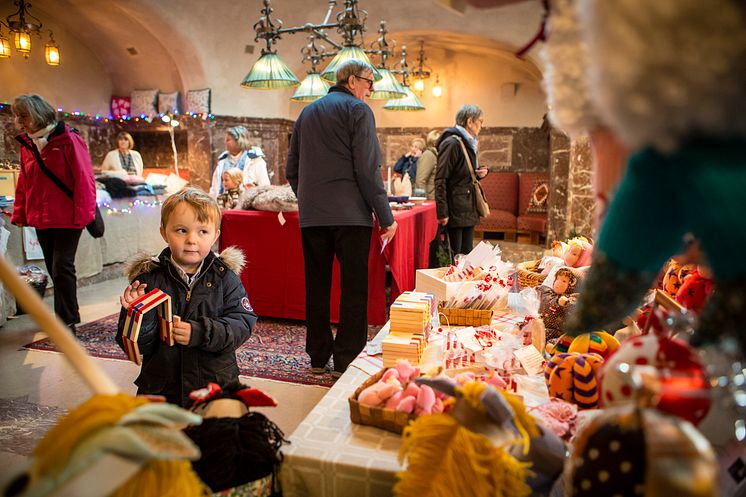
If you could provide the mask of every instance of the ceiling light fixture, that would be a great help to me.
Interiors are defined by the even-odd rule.
[[[28,60],[32,47],[32,35],[41,38],[41,34],[43,25],[40,19],[30,13],[30,9],[32,5],[24,0],[15,0],[14,5],[18,7],[17,11],[7,17],[5,24],[0,20],[0,58],[9,58],[11,55],[10,44],[10,40],[3,35],[2,28],[4,26],[9,30],[9,34],[13,39],[15,49]],[[50,37],[45,46],[45,58],[48,65],[53,66],[60,66],[60,54],[59,47],[53,37],[51,29],[49,32]]]
[[[381,63],[374,71],[374,80],[384,86],[379,90],[375,85],[374,92],[382,92],[376,98],[391,98],[395,95],[402,96],[404,92],[394,86],[386,74],[386,57],[392,54],[385,39],[385,23],[381,22],[381,37],[366,50],[363,35],[367,18],[367,12],[358,8],[358,0],[345,0],[343,10],[334,16],[335,22],[330,22],[338,0],[329,0],[329,5],[323,22],[319,24],[306,23],[302,26],[283,28],[281,19],[272,18],[271,0],[263,0],[263,7],[259,21],[254,24],[255,41],[265,40],[265,47],[261,50],[261,55],[242,82],[242,87],[270,89],[296,86],[301,85],[292,97],[294,100],[309,101],[319,97],[319,93],[325,90],[320,83],[321,79],[332,83],[336,83],[336,70],[340,63],[351,58],[360,59],[375,67],[370,61],[369,54],[381,57]],[[302,51],[304,61],[311,61],[311,69],[302,84],[279,56],[273,47],[284,34],[294,34],[298,32],[309,33],[309,43]],[[316,66],[326,58],[333,58],[323,71],[317,71]],[[342,41],[338,42],[331,38],[327,31],[333,29],[342,36]],[[323,45],[317,45],[316,41],[322,41],[332,47],[328,52]]]

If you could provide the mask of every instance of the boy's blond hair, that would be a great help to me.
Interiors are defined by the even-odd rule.
[[[161,213],[161,227],[166,228],[169,217],[177,206],[182,203],[186,203],[193,209],[196,214],[198,221],[203,222],[214,221],[216,229],[219,229],[221,224],[221,211],[215,199],[200,189],[192,187],[187,187],[168,197],[162,206]]]
[[[228,168],[223,173],[223,177],[227,174],[232,181],[239,187],[243,185],[243,171],[238,168]],[[221,182],[222,180],[224,178],[221,178]]]

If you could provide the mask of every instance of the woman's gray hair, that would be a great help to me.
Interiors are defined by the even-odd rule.
[[[342,84],[346,85],[350,76],[360,76],[363,72],[368,71],[375,72],[374,68],[369,64],[361,59],[349,59],[341,63],[336,70],[336,80],[337,84]]]
[[[482,110],[478,106],[471,104],[464,104],[459,110],[456,115],[456,124],[465,127],[469,118],[470,118],[474,121],[478,120],[482,115]]]
[[[249,131],[246,127],[242,126],[236,126],[234,127],[228,128],[227,133],[230,134],[237,143],[241,151],[249,150],[251,148]]]
[[[34,129],[39,130],[48,126],[56,122],[56,111],[44,98],[39,95],[33,94],[26,94],[16,97],[12,106],[12,111],[15,115],[28,114],[31,118]]]

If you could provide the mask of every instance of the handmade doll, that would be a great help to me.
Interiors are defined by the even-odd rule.
[[[541,275],[547,275],[555,268],[559,266],[565,266],[573,268],[579,268],[588,266],[591,260],[593,247],[589,241],[584,237],[578,237],[570,239],[567,243],[562,245],[562,257],[552,256],[547,256],[543,258],[539,265],[539,269],[542,269]],[[553,245],[553,250],[556,254],[557,247]]]
[[[224,193],[218,195],[217,201],[220,207],[226,209],[233,209],[239,207],[239,201],[244,189],[242,182],[243,180],[243,171],[237,168],[232,168],[224,171],[222,179],[223,181]]]
[[[581,28],[588,47],[588,80],[595,108],[633,152],[626,173],[611,204],[599,237],[593,265],[588,274],[575,313],[567,320],[566,331],[576,334],[600,328],[633,312],[667,258],[681,249],[684,234],[694,234],[711,266],[717,288],[702,311],[691,343],[698,345],[719,341],[723,335],[734,336],[746,354],[746,257],[742,257],[746,241],[746,194],[746,114],[742,111],[746,96],[746,2],[731,0],[626,0],[622,2],[579,0],[577,5],[581,18]]]
[[[569,268],[563,267],[555,272],[551,286],[544,284],[540,285],[537,289],[539,294],[540,302],[539,313],[544,322],[546,330],[546,340],[558,339],[564,332],[563,330],[565,317],[574,307],[577,296],[577,293],[569,293],[570,290],[575,287],[576,281],[576,277]]]

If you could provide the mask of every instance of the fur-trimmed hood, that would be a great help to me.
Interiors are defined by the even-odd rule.
[[[579,0],[577,6],[589,55],[589,85],[594,104],[604,122],[610,125],[619,137],[634,150],[650,145],[662,151],[672,151],[689,138],[746,138],[746,114],[743,109],[746,98],[746,8],[741,0]]]
[[[166,249],[161,254],[156,256],[143,252],[139,252],[132,256],[125,263],[124,274],[130,282],[137,276],[151,271],[160,264],[160,259],[168,249]],[[219,254],[212,254],[216,257],[230,270],[239,276],[245,265],[245,256],[241,249],[232,246],[226,248]]]

